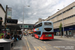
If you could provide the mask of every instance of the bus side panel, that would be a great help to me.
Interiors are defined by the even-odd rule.
[[[36,38],[39,38],[37,34],[34,34],[35,39]]]
[[[53,32],[49,33],[51,32],[47,33],[45,31],[39,39],[43,40],[54,39],[54,33]],[[49,37],[46,37],[46,35],[50,35],[49,34],[53,36]]]

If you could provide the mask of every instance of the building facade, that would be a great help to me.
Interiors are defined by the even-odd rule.
[[[45,19],[43,19],[39,18],[39,20],[34,24],[37,24],[43,21],[45,21]]]
[[[51,16],[44,20],[47,21],[52,21],[53,22],[54,32],[56,32],[56,35],[60,35],[60,30],[59,29],[60,23],[62,23],[62,27],[64,28],[62,28],[63,34],[61,34],[65,36],[66,35],[71,35],[71,36],[75,35],[75,2],[72,3],[66,7],[61,10],[60,10]]]
[[[0,33],[2,28],[3,29],[4,28],[5,16],[5,11],[2,5],[0,3]]]
[[[2,19],[2,25],[4,25],[4,22],[5,22],[5,11],[2,5],[0,4],[0,19]],[[1,21],[1,20],[0,20]]]
[[[17,25],[18,21],[18,19],[14,19],[8,18],[6,20],[6,28],[7,32],[9,32],[13,34],[13,36],[16,32],[17,34],[17,30],[21,30],[19,26]]]

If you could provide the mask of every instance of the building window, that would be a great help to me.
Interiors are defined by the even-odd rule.
[[[75,8],[75,6],[72,7]]]
[[[71,15],[73,16],[70,16],[66,18],[63,19],[64,20],[74,17],[75,17],[75,15]],[[62,18],[61,20],[59,20],[53,23],[56,23],[62,21]]]
[[[22,28],[22,25],[19,26]]]
[[[63,14],[64,13],[74,8],[75,8],[75,6],[74,6],[70,8],[57,15],[47,20],[48,21],[55,18],[56,17]]]
[[[31,25],[29,25],[29,28],[33,28],[33,26]]]

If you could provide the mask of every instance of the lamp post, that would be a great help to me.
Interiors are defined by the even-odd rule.
[[[6,28],[7,18],[7,13],[8,5],[6,5],[6,9],[5,18],[5,32],[6,32]],[[5,33],[5,34],[6,34],[6,33]]]
[[[26,5],[28,6],[23,6],[23,15],[22,13],[23,17],[23,22],[22,29],[24,29],[24,7],[30,7],[30,5]],[[24,1],[22,0],[22,3],[24,3]],[[23,5],[24,5],[25,4],[23,4]]]
[[[23,23],[22,27],[23,31],[23,36],[24,34],[24,7],[25,7],[27,6],[23,6]],[[31,7],[29,5],[26,7]]]
[[[24,29],[24,6],[23,9],[23,24],[22,28]]]
[[[63,37],[64,35],[64,27],[63,16],[63,10],[62,12],[62,20],[63,32]],[[58,10],[60,10],[59,8]]]
[[[23,6],[23,30],[24,28],[24,7],[26,6]],[[31,7],[29,5],[26,7]]]

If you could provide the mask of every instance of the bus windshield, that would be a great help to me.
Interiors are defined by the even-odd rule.
[[[53,24],[49,22],[45,22],[44,25],[51,25]]]

